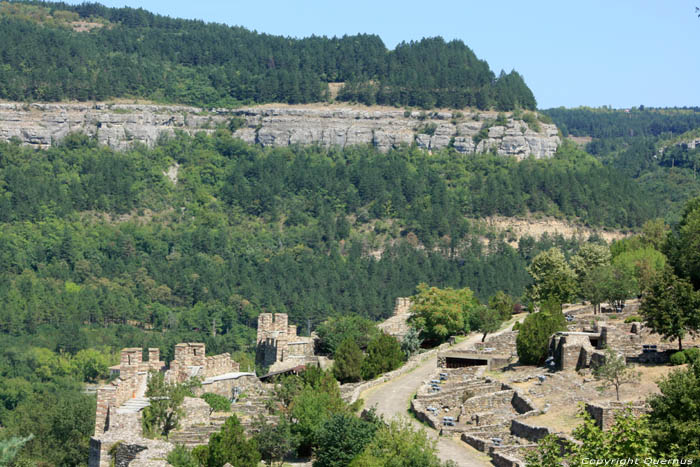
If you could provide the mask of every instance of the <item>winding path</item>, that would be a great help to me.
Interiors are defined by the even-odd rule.
[[[365,401],[365,407],[376,407],[377,413],[389,419],[397,416],[407,418],[414,426],[425,429],[430,437],[437,440],[438,455],[443,461],[452,460],[459,466],[472,467],[492,466],[489,456],[473,448],[457,438],[440,437],[438,431],[420,423],[408,414],[411,399],[421,385],[428,380],[437,367],[437,356],[430,356],[415,369],[396,378],[363,392],[360,396]],[[461,349],[470,347],[481,340],[481,333],[472,333],[464,340],[450,349]],[[511,329],[512,325],[511,325],[492,335],[497,335]]]

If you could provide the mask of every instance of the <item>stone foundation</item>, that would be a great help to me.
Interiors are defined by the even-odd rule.
[[[626,403],[614,401],[610,401],[603,404],[585,403],[585,410],[595,421],[597,426],[603,430],[607,430],[614,424],[616,415],[627,410],[631,411],[632,415],[636,416],[640,416],[649,412],[650,408],[645,403]]]

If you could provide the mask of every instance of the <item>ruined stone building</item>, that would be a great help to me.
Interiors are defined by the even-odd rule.
[[[288,324],[288,315],[280,313],[263,313],[258,316],[257,338],[256,359],[261,365],[269,367],[270,372],[276,372],[304,365],[319,366],[319,357],[315,355],[315,336],[307,337],[297,335],[297,326]]]
[[[255,374],[240,372],[238,363],[232,360],[228,353],[206,357],[204,343],[182,343],[176,345],[174,358],[167,371],[165,363],[161,361],[159,348],[148,348],[148,361],[142,361],[142,348],[126,348],[121,351],[120,365],[111,368],[113,374],[119,375],[113,381],[97,390],[97,404],[94,434],[90,441],[89,467],[109,467],[115,456],[124,464],[132,467],[168,465],[165,461],[168,452],[174,448],[174,444],[165,441],[147,439],[142,436],[142,410],[151,403],[145,395],[150,371],[165,371],[166,380],[170,382],[183,382],[191,378],[199,378],[202,386],[194,390],[197,396],[207,392],[219,394],[229,399],[243,392],[259,392],[261,385]],[[207,443],[209,433],[219,430],[224,420],[214,420],[209,412],[208,405],[201,399],[187,397],[183,405],[185,413],[178,430],[171,438],[189,446]]]
[[[579,331],[558,332],[551,337],[549,347],[550,354],[554,359],[556,370],[577,370],[590,367],[592,362],[596,364],[604,362],[604,349],[608,348],[626,357],[628,362],[664,363],[668,361],[670,344],[660,342],[659,336],[653,336],[650,330],[643,327],[640,323],[622,324],[617,326],[603,322],[595,322],[591,328],[583,328]],[[644,344],[655,344],[655,351],[648,353],[644,352]]]

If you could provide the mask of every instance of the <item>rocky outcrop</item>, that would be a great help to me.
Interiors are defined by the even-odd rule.
[[[61,140],[70,132],[82,132],[97,138],[99,142],[117,149],[126,149],[136,142],[152,146],[162,134],[172,134],[177,130],[193,133],[199,131],[212,132],[219,128],[235,128],[234,135],[249,143],[265,146],[285,146],[295,144],[315,144],[326,147],[370,144],[383,152],[403,144],[415,144],[422,149],[435,150],[451,146],[461,153],[478,153],[492,150],[501,155],[510,155],[522,158],[532,155],[537,158],[552,157],[560,142],[556,125],[539,123],[539,131],[532,130],[525,122],[509,118],[505,125],[488,125],[497,115],[487,112],[409,112],[401,110],[376,110],[361,107],[323,106],[263,106],[235,109],[214,109],[207,111],[193,107],[127,104],[34,104],[0,103],[0,140],[18,139],[24,144],[45,148]]]

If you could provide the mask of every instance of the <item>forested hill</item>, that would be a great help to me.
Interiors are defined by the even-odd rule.
[[[440,37],[402,44],[389,51],[378,36],[362,34],[340,38],[315,37],[296,39],[253,32],[243,28],[192,20],[174,19],[131,8],[108,8],[96,3],[87,3],[76,6],[49,2],[0,2],[0,98],[17,101],[102,100],[115,97],[140,97],[162,102],[184,103],[200,106],[221,106],[273,102],[302,103],[322,101],[328,98],[330,82],[345,82],[337,99],[372,104],[463,108],[467,106],[511,111],[515,107],[534,109],[537,103],[531,91],[517,72],[495,76],[485,61],[481,60],[461,41],[446,42]]]
[[[582,107],[572,109],[558,108],[541,111],[552,118],[564,135],[579,137],[586,142],[585,149],[606,165],[615,169],[645,192],[648,199],[665,208],[664,218],[670,222],[678,222],[681,209],[686,200],[700,195],[700,180],[697,173],[700,168],[700,146],[696,145],[700,126],[700,107],[680,108],[648,108],[640,107],[627,109],[595,108]]]

